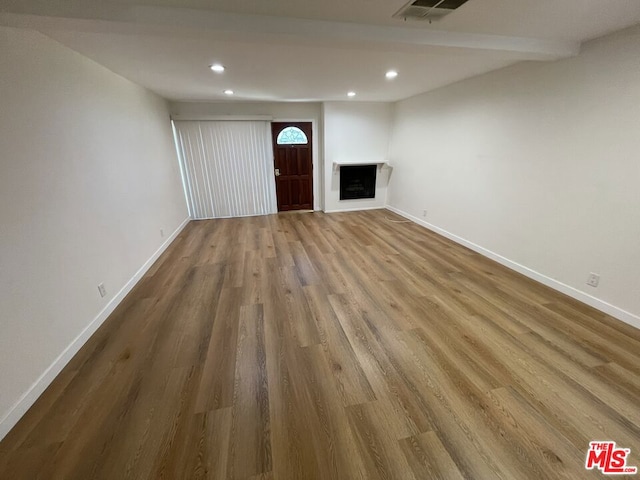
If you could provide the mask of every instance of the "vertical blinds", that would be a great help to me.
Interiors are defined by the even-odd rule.
[[[189,204],[191,216],[196,219],[215,218],[270,214],[277,212],[273,157],[271,141],[270,123],[266,121],[175,121],[176,141],[178,152],[182,166],[187,200]]]

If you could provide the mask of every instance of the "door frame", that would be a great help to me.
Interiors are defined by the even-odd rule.
[[[317,124],[318,126],[318,120],[313,118],[297,118],[286,117],[282,118],[273,118],[270,122],[277,123],[283,123],[292,122],[290,123],[306,122],[311,123],[312,131],[312,170],[313,192],[313,211],[321,211],[321,201],[320,197],[321,193],[320,184],[320,176],[321,166],[319,163],[319,142]]]

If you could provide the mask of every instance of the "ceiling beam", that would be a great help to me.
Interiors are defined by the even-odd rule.
[[[38,27],[38,17],[119,23],[140,27],[160,27],[218,34],[223,33],[240,36],[292,37],[329,45],[336,42],[352,42],[363,47],[374,45],[403,45],[418,49],[422,47],[435,47],[508,52],[516,55],[523,60],[553,60],[577,55],[580,50],[580,42],[443,31],[429,28],[396,27],[282,17],[235,14],[204,10],[143,6],[130,6],[105,2],[70,1],[56,2],[37,0],[0,0],[0,22],[6,25]]]

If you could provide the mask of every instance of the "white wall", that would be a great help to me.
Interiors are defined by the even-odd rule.
[[[30,31],[0,27],[0,332],[0,439],[12,426],[104,318],[120,297],[114,297],[183,223],[187,215],[166,104],[164,100],[40,34]],[[96,287],[104,281],[108,296],[101,298]]]
[[[377,174],[376,197],[372,199],[340,200],[339,195],[340,178],[338,169],[334,169],[333,163],[337,161],[362,162],[385,162],[387,157],[392,119],[392,103],[339,102],[325,102],[324,109],[325,198],[325,212],[356,209],[381,208],[386,205],[387,189],[389,173],[388,168],[379,168]]]
[[[394,166],[389,195],[389,206],[421,219],[424,208],[429,211],[425,222],[546,276],[549,283],[640,327],[640,104],[640,26],[584,45],[579,57],[548,63],[524,63],[399,102],[396,107],[390,154]],[[590,271],[602,275],[597,290],[584,284]]]
[[[228,102],[171,102],[170,107],[171,114],[184,117],[223,116],[264,115],[271,116],[274,121],[313,121],[312,139],[314,199],[314,210],[322,210],[324,203],[323,179],[321,174],[323,170],[322,109],[320,103],[288,102],[253,102],[232,101]]]

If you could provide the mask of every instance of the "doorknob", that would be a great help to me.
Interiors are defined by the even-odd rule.
[[[275,176],[280,176],[280,169],[275,169]]]

